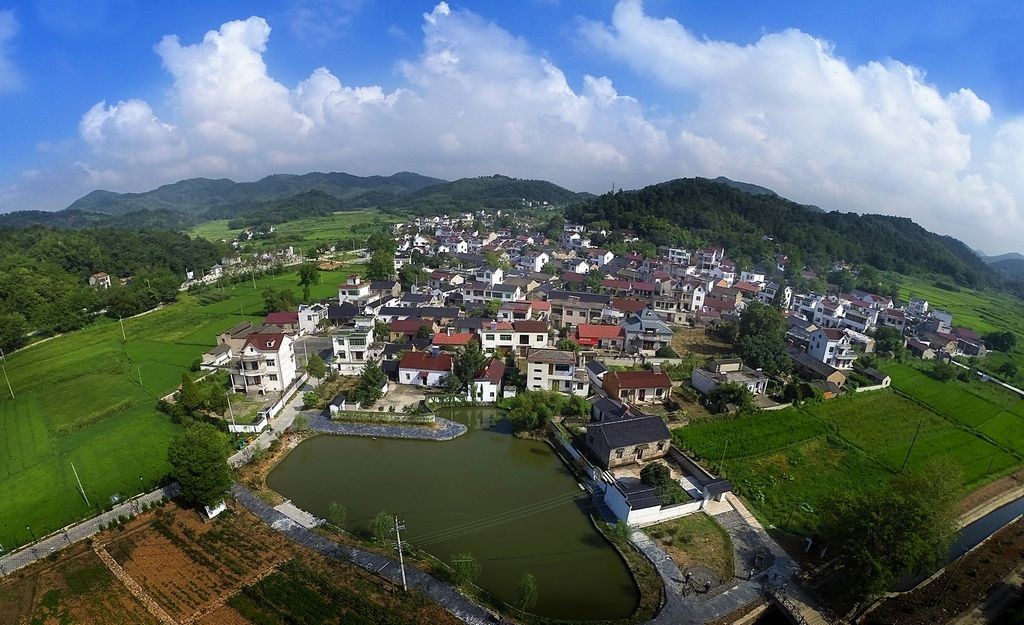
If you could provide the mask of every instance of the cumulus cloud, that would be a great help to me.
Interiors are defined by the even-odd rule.
[[[11,42],[16,35],[20,27],[13,10],[0,10],[0,93],[18,88],[21,84],[21,76],[10,57]]]
[[[567,77],[555,61],[485,17],[441,3],[423,16],[421,53],[396,64],[400,88],[350,84],[328,67],[317,68],[295,85],[286,85],[270,75],[264,59],[271,41],[271,25],[261,17],[229,22],[192,43],[168,35],[154,47],[174,83],[167,101],[154,105],[138,100],[97,104],[81,118],[79,133],[91,156],[72,168],[64,183],[135,185],[132,191],[194,175],[251,178],[282,171],[343,170],[362,175],[407,170],[449,178],[496,173],[549,179],[572,188],[603,192],[613,183],[627,188],[683,176],[722,175],[767,185],[794,199],[830,208],[909,215],[935,231],[955,234],[986,250],[1011,249],[1024,229],[1019,208],[1024,197],[1024,122],[995,120],[990,106],[969,88],[942,94],[921,70],[890,59],[851,66],[826,42],[797,30],[769,33],[749,46],[697,37],[677,21],[649,16],[639,0],[621,0],[606,23],[583,23],[581,34],[597,54],[624,62],[637,74],[653,81],[669,96],[655,109],[619,90],[608,76]]]
[[[679,147],[697,174],[733,176],[766,184],[793,198],[833,208],[906,215],[935,230],[965,236],[979,246],[997,239],[1003,248],[1012,243],[1005,233],[1024,230],[1019,207],[1023,194],[1008,193],[1009,171],[989,166],[994,155],[986,149],[992,116],[991,107],[967,87],[944,96],[919,69],[891,60],[854,66],[837,56],[831,44],[797,30],[768,33],[751,46],[699,38],[674,19],[650,17],[639,0],[621,0],[615,8],[610,23],[586,23],[582,31],[586,40],[597,49],[626,63],[678,95],[680,102],[696,100],[697,105],[678,109]],[[1000,150],[1013,155],[1017,133],[1001,132]]]

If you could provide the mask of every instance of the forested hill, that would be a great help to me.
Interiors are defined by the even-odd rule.
[[[469,212],[486,208],[510,210],[521,207],[523,200],[531,202],[547,202],[553,206],[566,206],[593,198],[592,194],[574,192],[547,181],[514,178],[499,175],[471,178],[465,178],[424,188],[381,204],[381,208],[397,208],[417,214],[440,214],[456,211]]]
[[[107,191],[94,191],[71,204],[67,209],[113,214],[122,214],[138,210],[156,210],[163,209],[200,216],[215,207],[277,200],[312,191],[318,191],[340,199],[351,198],[370,191],[393,193],[406,193],[446,181],[408,172],[402,172],[389,176],[376,176],[362,177],[338,172],[324,173],[315,172],[302,175],[279,174],[271,175],[254,182],[237,183],[228,179],[213,180],[202,178],[184,180],[146,192],[117,194]]]
[[[205,269],[220,261],[223,251],[220,245],[168,231],[144,231],[107,228],[102,229],[62,230],[33,226],[21,229],[0,230],[0,347],[8,348],[16,344],[25,333],[33,331],[65,331],[83,327],[92,317],[92,313],[105,309],[115,316],[128,316],[147,309],[160,302],[174,300],[187,269]],[[101,271],[111,274],[115,287],[105,291],[98,291],[87,286],[89,275]],[[121,289],[118,277],[133,277],[131,286]]]
[[[768,263],[780,249],[791,258],[791,265],[828,268],[834,260],[844,259],[854,263],[868,263],[879,269],[920,274],[941,274],[965,286],[979,286],[997,283],[998,278],[972,250],[956,239],[928,232],[908,218],[835,212],[824,212],[766,193],[752,194],[713,180],[695,178],[670,181],[636,190],[607,194],[567,209],[566,219],[599,227],[632,229],[652,243],[696,247],[711,244],[723,245],[733,259],[748,263]]]

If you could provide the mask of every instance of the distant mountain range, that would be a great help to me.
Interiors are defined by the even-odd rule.
[[[181,229],[208,220],[229,219],[241,226],[275,223],[345,211],[373,208],[394,212],[404,211],[419,214],[438,214],[451,211],[470,211],[482,208],[513,208],[521,206],[523,200],[561,206],[591,198],[593,194],[573,192],[546,181],[517,179],[499,175],[449,181],[402,171],[394,175],[361,177],[343,173],[313,173],[302,175],[271,175],[257,181],[240,183],[227,179],[198,178],[179,181],[143,193],[118,193],[102,190],[92,191],[61,211],[20,211],[0,216],[0,227],[23,227],[36,224],[64,228],[111,226]]]

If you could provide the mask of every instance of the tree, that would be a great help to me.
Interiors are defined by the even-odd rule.
[[[939,359],[934,362],[932,370],[932,375],[938,380],[947,382],[957,379],[959,371],[958,367],[945,360]]]
[[[535,577],[531,574],[525,574],[520,580],[517,586],[518,607],[523,610],[526,611],[536,606],[539,594]]]
[[[26,321],[25,316],[18,312],[10,312],[4,313],[0,312],[0,348],[7,350],[20,344],[27,331]]]
[[[287,311],[297,309],[298,302],[293,291],[289,289],[276,290],[271,287],[267,287],[262,293],[265,306],[265,312]]]
[[[888,326],[879,326],[874,333],[874,339],[876,343],[876,351],[888,354],[895,354],[904,347],[905,341],[903,335],[898,329]]]
[[[597,293],[601,292],[604,278],[602,274],[596,271],[592,271],[587,273],[584,283],[586,289],[592,292]]]
[[[1014,333],[1007,331],[994,331],[984,335],[983,338],[987,348],[1003,352],[1010,352],[1017,344],[1017,337]]]
[[[372,252],[382,251],[391,253],[393,255],[397,248],[395,241],[385,232],[380,231],[371,235],[367,241],[367,248]]]
[[[314,353],[308,355],[305,366],[305,370],[310,376],[319,380],[326,377],[327,371],[326,365],[323,359],[319,354]]]
[[[779,309],[753,301],[741,314],[736,345],[740,356],[748,366],[762,369],[769,374],[775,374],[788,370],[789,362],[785,337],[786,327],[784,317]]]
[[[719,383],[707,396],[707,402],[711,406],[718,412],[724,411],[729,404],[736,405],[740,412],[746,412],[751,410],[754,406],[753,396],[746,386],[736,383],[726,383]]]
[[[310,290],[311,286],[317,283],[319,279],[318,271],[314,263],[308,262],[300,265],[298,270],[299,284],[303,289],[303,301],[309,301],[310,297]]]
[[[441,386],[445,393],[452,395],[458,394],[462,390],[463,386],[457,375],[451,373],[445,375],[441,381]]]
[[[360,374],[360,378],[356,386],[349,394],[350,399],[364,406],[368,406],[379,400],[382,396],[381,389],[387,381],[387,377],[381,368],[377,360],[371,358],[367,360]]]
[[[177,400],[187,414],[192,415],[201,410],[205,402],[200,392],[198,387],[187,372],[183,372],[181,376],[181,385]]]
[[[898,476],[888,483],[866,490],[840,490],[836,496],[825,504],[822,514],[821,535],[840,561],[843,590],[853,602],[868,599],[885,592],[905,570],[916,573],[930,570],[940,563],[956,532],[956,506],[960,493],[960,477],[949,464],[935,463],[926,467],[919,473]]]
[[[511,267],[510,263],[501,253],[494,251],[486,251],[484,254],[484,260],[486,265],[489,266],[502,269],[504,271],[508,271]]]
[[[451,557],[451,562],[454,580],[458,585],[465,585],[473,583],[479,576],[481,572],[481,567],[479,563],[472,554],[467,552],[455,554]]]
[[[429,275],[422,266],[414,264],[406,264],[401,267],[398,272],[398,279],[404,289],[408,291],[415,285],[420,284],[424,284],[429,280]]]
[[[581,349],[580,345],[575,340],[568,338],[558,339],[555,349],[572,352],[577,358]]]
[[[187,501],[211,507],[221,501],[225,492],[232,483],[232,475],[227,462],[229,446],[225,435],[209,424],[195,424],[171,440],[168,450],[168,460],[172,468],[171,473],[182,487],[182,495]]]
[[[383,542],[388,539],[394,526],[394,516],[386,511],[382,510],[370,520],[369,526],[372,537],[378,542]]]
[[[388,280],[395,274],[394,263],[394,253],[388,250],[378,249],[373,252],[370,259],[366,265],[366,277],[371,280]]]
[[[419,327],[414,335],[416,339],[427,339],[431,337],[433,333],[430,325],[424,324]]]
[[[550,262],[546,262],[541,268],[541,272],[547,274],[555,276],[559,275],[559,270],[557,266]]]
[[[336,501],[332,501],[328,504],[327,521],[331,524],[338,528],[343,528],[347,519],[347,510],[344,505],[341,504]]]
[[[454,359],[453,368],[454,374],[460,383],[460,387],[471,386],[476,377],[484,367],[487,359],[481,350],[479,343],[475,340],[471,340],[463,347],[459,350]]]
[[[653,487],[657,490],[658,494],[664,505],[670,505],[688,500],[689,496],[682,489],[672,478],[670,470],[666,465],[659,463],[645,465],[641,471],[640,475],[642,483]]]
[[[847,293],[855,287],[856,283],[856,277],[847,269],[832,272],[828,276],[828,282],[837,286],[842,293]]]

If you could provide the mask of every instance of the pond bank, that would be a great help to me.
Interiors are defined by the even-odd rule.
[[[310,429],[319,433],[335,435],[364,437],[444,441],[452,440],[464,434],[468,430],[466,425],[440,417],[436,419],[436,427],[413,425],[393,425],[381,423],[354,423],[333,421],[322,413],[318,413],[310,416],[309,425]]]

